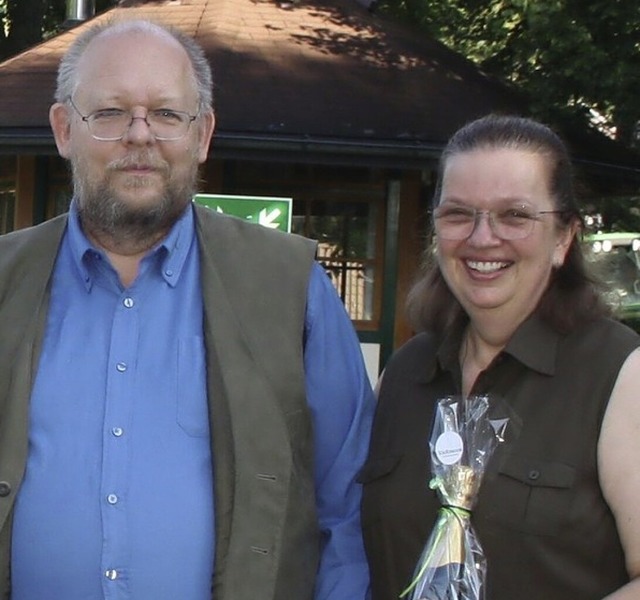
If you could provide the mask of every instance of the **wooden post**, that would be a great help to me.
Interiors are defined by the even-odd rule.
[[[17,157],[16,193],[14,215],[14,229],[21,229],[33,225],[34,221],[35,169],[35,156],[28,156],[25,155]]]

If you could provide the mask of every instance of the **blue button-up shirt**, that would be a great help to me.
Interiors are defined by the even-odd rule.
[[[214,507],[202,324],[203,309],[193,211],[188,209],[167,237],[143,259],[135,282],[125,289],[104,253],[94,248],[83,234],[74,205],[53,274],[51,302],[42,353],[31,399],[29,454],[26,475],[16,503],[12,547],[12,600],[134,599],[208,600],[214,559]],[[319,265],[314,266],[308,289],[304,358],[308,401],[315,424],[315,475],[319,519],[325,541],[316,594],[316,599],[351,600],[365,597],[368,579],[359,523],[360,490],[353,477],[366,455],[373,400],[356,337],[343,306]]]

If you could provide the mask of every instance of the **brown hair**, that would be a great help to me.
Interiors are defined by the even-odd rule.
[[[562,211],[557,217],[560,226],[568,226],[576,219],[582,224],[573,184],[573,171],[567,147],[556,133],[543,124],[528,118],[509,116],[488,115],[465,125],[450,138],[440,158],[437,181],[433,201],[433,207],[439,205],[444,171],[449,157],[481,148],[508,148],[522,150],[545,155],[549,167],[549,190],[557,210]],[[611,313],[609,306],[604,302],[600,293],[600,284],[587,269],[580,239],[577,235],[572,241],[563,265],[555,269],[535,311],[555,329],[562,332],[571,331],[582,322]],[[427,330],[440,334],[455,323],[467,319],[466,314],[444,280],[436,258],[434,245],[430,244],[425,251],[420,276],[408,295],[407,308],[409,319],[417,331]]]

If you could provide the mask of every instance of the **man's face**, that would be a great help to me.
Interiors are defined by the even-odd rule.
[[[136,235],[151,234],[168,229],[183,211],[195,190],[199,164],[205,160],[213,128],[213,115],[205,110],[189,127],[183,138],[169,141],[157,140],[145,119],[149,110],[169,109],[195,115],[199,112],[198,96],[193,71],[186,53],[178,43],[170,37],[153,33],[131,32],[101,35],[91,43],[80,60],[78,71],[78,85],[72,99],[79,113],[86,116],[98,111],[113,109],[130,112],[134,118],[121,140],[104,142],[93,138],[87,124],[69,104],[53,105],[51,121],[60,153],[71,160],[76,196],[83,226],[114,235],[125,233]]]

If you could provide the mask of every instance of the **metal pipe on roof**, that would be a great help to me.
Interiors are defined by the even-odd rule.
[[[67,0],[66,23],[77,23],[88,20],[94,16],[95,12],[95,0]]]

